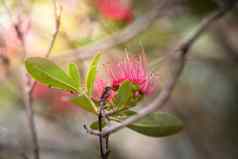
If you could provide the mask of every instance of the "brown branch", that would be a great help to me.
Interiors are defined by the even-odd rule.
[[[28,89],[31,84],[30,83],[29,79],[25,77],[21,77],[23,78],[23,82],[22,84],[24,92],[24,104],[26,112],[27,119],[29,126],[30,131],[32,139],[33,147],[33,151],[34,159],[40,159],[39,150],[39,146],[37,134],[36,128],[34,120],[34,113],[32,107],[32,101],[33,103],[32,96],[32,88]],[[23,60],[26,58],[27,54],[26,50],[24,32],[22,32],[21,27],[21,21],[20,17],[17,18],[20,18],[16,20],[19,20],[15,23],[13,20],[12,23],[17,34],[18,38],[21,42],[23,50]],[[12,20],[12,13],[8,9],[6,4],[4,0],[3,1],[3,2],[6,8],[10,18]],[[25,76],[25,72],[23,72],[23,76]]]
[[[2,4],[4,8],[6,11],[6,13],[9,18],[9,20],[10,20],[15,32],[17,37],[21,43],[23,51],[23,57],[22,55],[23,59],[24,59],[26,55],[25,39],[25,34],[26,33],[22,32],[21,24],[22,26],[22,20],[20,16],[17,17],[17,19],[14,19],[12,11],[7,4],[5,0],[1,0],[2,2]]]
[[[170,3],[169,1],[165,0],[163,1],[158,1],[154,4],[154,8],[146,14],[144,16],[140,17],[137,19],[131,24],[121,31],[117,32],[102,40],[88,46],[87,46],[69,51],[66,52],[61,55],[53,57],[51,58],[55,61],[61,61],[62,59],[67,62],[72,61],[79,59],[87,59],[93,56],[96,52],[108,49],[113,47],[119,44],[124,43],[138,35],[140,33],[144,31],[155,22],[158,17],[162,16],[162,13],[164,13]]]
[[[50,42],[50,44],[48,48],[48,51],[47,51],[45,56],[47,59],[50,55],[54,46],[56,39],[60,30],[61,22],[62,6],[58,6],[57,2],[55,1],[57,0],[53,0],[54,5],[54,9],[55,25],[55,32],[53,34],[52,38]],[[32,85],[31,89],[29,93],[32,97],[32,93],[33,93],[37,83],[35,80]]]
[[[31,134],[33,146],[33,150],[34,158],[36,159],[40,159],[39,152],[39,146],[38,141],[36,128],[34,120],[34,114],[32,108],[32,101],[31,88],[28,92],[28,89],[27,89],[29,85],[29,80],[25,78],[23,78],[25,82],[23,82],[23,86],[25,86],[23,89],[25,94],[24,95],[24,104],[26,112],[27,119],[29,126],[29,127]],[[25,41],[24,34],[25,33],[21,32],[20,24],[21,26],[21,21],[17,22],[19,23],[13,23],[14,28],[17,34],[18,38],[21,42],[23,50],[23,60],[25,59],[27,54],[26,52]],[[23,74],[25,77],[25,72]]]
[[[97,135],[107,136],[107,135],[115,132],[137,121],[151,113],[161,108],[166,104],[169,99],[176,84],[184,68],[184,65],[186,61],[186,56],[194,43],[202,34],[204,32],[216,21],[224,16],[227,12],[231,10],[233,6],[228,7],[220,10],[207,17],[205,17],[190,36],[182,41],[175,49],[172,53],[169,54],[169,59],[172,65],[171,70],[171,78],[169,79],[160,93],[150,104],[139,111],[138,110],[138,114],[131,117],[123,121],[123,122],[112,125],[103,129],[102,133],[95,131],[90,130],[89,132],[92,134]]]
[[[25,96],[25,103],[27,116],[32,136],[33,146],[34,158],[36,159],[40,159],[40,155],[39,153],[40,149],[38,139],[38,137],[34,120],[34,112],[32,107],[33,103],[33,96],[32,96],[37,83],[35,80],[31,85],[29,90]],[[55,22],[56,23],[55,27],[55,31],[53,35],[47,52],[45,56],[45,57],[49,57],[56,40],[60,28],[61,16],[62,8],[60,7],[59,11],[57,7],[57,2],[54,0],[53,0],[54,4],[54,8]]]
[[[111,87],[105,87],[100,99],[100,104],[98,116],[98,120],[99,132],[101,133],[102,131],[103,121],[105,117],[104,114],[104,110],[105,102],[110,95],[111,89]],[[108,134],[105,138],[101,135],[99,135],[100,152],[100,154],[102,159],[107,159],[108,157],[109,151],[108,149],[109,147]],[[104,139],[106,143],[106,144],[105,148],[104,146]]]
[[[25,103],[27,118],[28,120],[31,133],[33,145],[33,150],[34,158],[36,159],[40,159],[39,150],[39,146],[37,133],[35,124],[34,119],[34,113],[32,107],[33,100],[31,90],[33,89],[31,88],[30,87],[30,91],[24,91],[27,93],[23,96],[25,97],[24,103]]]
[[[56,40],[58,34],[60,29],[61,21],[62,8],[61,4],[59,7],[58,5],[56,1],[57,0],[53,0],[54,5],[54,9],[55,23],[55,30],[53,34],[52,39],[50,43],[50,45],[48,49],[47,54],[46,53],[45,57],[49,57],[50,54],[52,50]]]

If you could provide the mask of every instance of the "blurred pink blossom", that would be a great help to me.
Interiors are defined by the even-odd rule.
[[[139,56],[141,57],[135,58],[137,57],[131,57],[127,56],[127,57],[123,59],[120,61],[109,64],[106,69],[111,79],[112,84],[111,82],[113,88],[116,89],[120,86],[120,84],[126,80],[130,81],[135,84],[139,86],[139,92],[147,95],[151,93],[152,93],[155,88],[155,86],[153,82],[153,78],[151,73],[147,70],[146,66],[146,62],[145,57]]]
[[[127,22],[131,22],[133,19],[133,14],[131,6],[128,4],[123,3],[123,0],[96,0],[96,6],[102,15],[111,20]]]
[[[26,40],[26,37],[29,32],[30,32],[31,28],[31,19],[28,17],[23,17],[19,15],[18,15],[14,21],[14,22],[4,27],[2,32],[5,43],[6,52],[9,54],[14,54],[18,53],[19,46],[20,48],[22,44],[22,40]]]
[[[60,113],[67,113],[76,110],[74,106],[66,99],[69,97],[73,96],[73,94],[52,88],[50,88],[47,86],[37,82],[37,83],[34,90],[32,95],[34,100],[43,101],[49,104],[48,110],[49,112]]]

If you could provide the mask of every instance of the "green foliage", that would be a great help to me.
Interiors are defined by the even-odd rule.
[[[116,113],[112,115],[113,118],[111,119],[118,122],[124,120],[129,117],[138,114],[136,112],[128,109],[124,109],[126,110],[116,112]]]
[[[122,29],[126,26],[127,26],[127,23],[122,21],[116,21],[110,20],[103,18],[101,18],[102,22],[103,23],[101,23],[106,32],[110,34],[114,32],[118,31]]]
[[[117,122],[121,121],[129,117],[130,116],[132,116],[138,113],[134,112],[136,111],[128,110],[129,109],[116,113],[114,116],[113,114],[111,120],[113,120]],[[91,123],[90,126],[91,129],[95,129],[98,130],[98,121],[95,121]],[[104,121],[102,121],[102,128],[106,126],[106,122]]]
[[[135,95],[135,91],[136,93],[139,89],[138,85],[135,84],[129,81],[124,81],[121,85],[117,91],[117,94],[114,100],[114,103],[119,109],[130,108],[137,105],[136,104],[143,98],[143,95],[139,94]]]
[[[164,112],[157,112],[150,114],[137,122],[129,125],[128,128],[141,134],[152,137],[163,137],[173,135],[179,132],[183,127],[183,122],[170,113]],[[137,114],[137,112],[131,110],[127,110],[114,114],[110,119],[117,122],[121,122],[126,119],[132,116]],[[98,121],[95,121],[89,126],[93,129],[98,129]],[[103,123],[103,127],[107,126],[106,125],[105,120]]]
[[[86,82],[87,92],[89,96],[90,97],[91,97],[93,90],[94,86],[94,82],[96,77],[97,66],[101,56],[100,54],[97,54],[92,60],[89,67],[88,71],[86,75]]]
[[[97,54],[92,60],[89,67],[86,77],[86,91],[81,90],[81,78],[76,64],[69,64],[68,69],[68,74],[66,73],[59,67],[48,59],[44,58],[37,57],[29,58],[25,61],[25,65],[28,72],[32,77],[40,82],[55,88],[61,89],[75,92],[80,94],[74,97],[69,98],[69,101],[87,111],[92,113],[97,114],[97,106],[93,100],[92,96],[97,69],[97,66],[100,59],[100,54]],[[173,115],[168,113],[157,112],[151,114],[135,123],[127,127],[139,133],[149,136],[156,137],[160,137],[172,135],[178,132],[183,127],[183,123]],[[113,107],[117,107],[117,111],[111,115],[107,116],[110,120],[120,122],[131,116],[136,115],[137,113],[128,109],[132,107],[130,106],[135,106],[141,99],[143,96],[139,94],[135,95],[139,88],[138,86],[129,81],[124,81],[117,90],[116,95],[113,100],[114,105],[111,107],[107,107],[104,111],[111,111]],[[93,129],[98,129],[98,121],[91,123],[90,128]],[[106,126],[106,122],[103,120],[102,127]]]
[[[99,128],[99,126],[98,121],[95,121],[91,123],[90,126],[91,129],[98,130]],[[102,127],[103,129],[106,125],[106,122],[104,120],[102,123]]]
[[[175,134],[180,131],[183,127],[183,125],[182,121],[177,118],[173,115],[165,112],[156,112],[149,115],[135,123],[128,126],[128,128],[129,128],[137,132],[148,136],[155,137],[162,137],[171,135]]]
[[[37,57],[31,57],[33,58],[29,58],[25,61],[25,65],[28,72],[34,79],[51,87],[52,87],[69,91],[78,92],[79,90],[79,88],[77,82],[67,75],[63,70],[54,63],[49,60],[45,58]]]
[[[74,80],[80,90],[81,84],[81,79],[80,74],[78,70],[77,65],[72,63],[73,64],[69,64],[68,67],[68,73],[70,77]]]
[[[129,81],[124,81],[119,88],[117,92],[117,95],[115,100],[115,104],[118,108],[122,108],[127,106],[129,102],[131,97],[132,97],[133,93],[133,89],[134,85],[133,87],[134,84]]]
[[[125,110],[127,111],[123,111],[122,114],[123,115],[127,118],[129,117],[137,114],[137,112],[130,110]]]
[[[81,95],[70,98],[70,101],[74,104],[89,112],[91,112],[96,113],[97,112],[97,108],[95,104],[87,95],[83,94]]]

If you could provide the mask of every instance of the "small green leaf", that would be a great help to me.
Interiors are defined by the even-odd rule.
[[[135,123],[128,126],[128,128],[129,128],[137,132],[148,136],[155,137],[160,137],[172,135],[180,131],[183,127],[183,122],[173,115],[165,112],[155,112],[142,119]]]
[[[93,89],[94,87],[94,83],[96,76],[96,74],[97,70],[95,69],[97,69],[95,65],[94,67],[90,67],[90,69],[87,74],[86,79],[87,92],[90,97],[92,96]]]
[[[87,95],[83,94],[81,95],[70,98],[70,101],[74,104],[81,107],[83,109],[87,111],[95,113],[96,111],[97,113],[97,108],[95,104]]]
[[[115,101],[115,105],[120,108],[122,108],[126,106],[128,105],[126,104],[128,104],[131,97],[132,97],[133,91],[132,93],[134,85],[134,84],[129,81],[124,81],[119,88],[117,94]]]
[[[29,58],[25,61],[25,65],[28,72],[34,79],[40,82],[55,88],[71,91],[78,92],[78,88],[74,81],[59,67],[56,64],[45,58],[37,57],[31,57],[33,58]]]
[[[90,128],[96,130],[100,129],[99,128],[99,126],[98,121],[94,121],[94,122],[90,124]],[[102,127],[103,129],[106,125],[106,122],[104,120],[102,123]]]
[[[129,117],[137,114],[137,112],[130,110],[126,109],[128,110],[121,111],[117,113],[113,114],[114,119],[121,121],[124,120]]]
[[[86,82],[87,92],[89,96],[90,98],[91,96],[93,91],[94,83],[96,76],[97,66],[101,56],[100,54],[97,54],[92,60],[89,67],[88,71],[86,75]]]
[[[93,57],[93,58],[90,63],[90,66],[96,66],[98,63],[101,57],[101,54],[99,53],[97,54]]]
[[[129,117],[137,114],[137,112],[130,110],[126,110],[122,112],[126,117]]]
[[[75,81],[77,86],[79,87],[77,88],[80,88],[81,82],[80,73],[79,72],[76,64],[72,63],[73,64],[69,64],[68,67],[68,72],[70,77]]]

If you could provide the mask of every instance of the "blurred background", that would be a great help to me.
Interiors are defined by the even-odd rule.
[[[238,13],[236,7],[233,11],[217,23],[196,42],[189,55],[185,69],[172,97],[164,109],[174,113],[185,122],[185,128],[179,134],[163,138],[155,138],[147,137],[127,129],[126,128],[111,136],[111,158],[116,159],[220,159],[238,159],[238,115],[238,61]],[[23,92],[20,73],[24,67],[22,57],[26,54],[30,56],[45,56],[50,44],[55,28],[54,1],[48,0],[2,0],[0,4],[0,142],[0,159],[20,159],[31,155],[31,140],[23,100]],[[62,13],[60,29],[50,57],[59,59],[58,63],[63,67],[72,62],[60,56],[72,53],[75,49],[89,47],[119,31],[123,30],[154,9],[156,5],[165,2],[161,0],[58,0],[57,4],[62,7]],[[99,158],[97,138],[86,133],[82,124],[88,124],[96,118],[92,115],[69,103],[64,98],[68,94],[61,91],[49,88],[38,83],[34,92],[33,91],[35,118],[41,150],[41,159],[90,159]],[[150,68],[160,79],[159,84],[162,88],[168,76],[166,58],[166,54],[182,39],[190,33],[203,17],[230,2],[231,1],[199,0],[167,0],[168,4],[159,11],[160,16],[154,20],[150,26],[133,38],[104,51],[102,63],[116,56],[123,56],[127,54],[136,55],[146,54]],[[78,59],[74,58],[83,76],[88,63],[88,59]],[[143,101],[143,105],[147,104],[153,97],[149,97]]]

